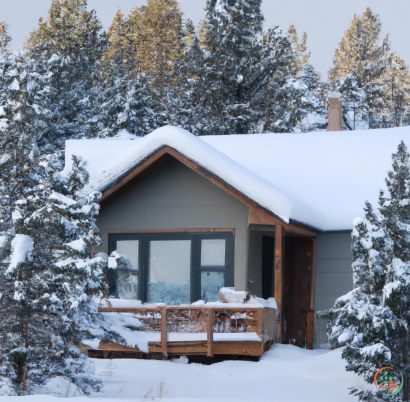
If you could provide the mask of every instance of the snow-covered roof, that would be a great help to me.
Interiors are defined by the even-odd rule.
[[[397,149],[399,142],[403,139],[410,147],[410,127],[350,132],[327,132],[303,134],[268,134],[195,137],[186,131],[175,127],[163,127],[144,137],[132,140],[124,138],[105,140],[70,140],[66,146],[66,170],[71,166],[71,154],[79,155],[88,161],[92,187],[104,191],[119,180],[131,169],[164,146],[169,146],[212,173],[263,207],[287,221],[293,220],[324,231],[351,230],[354,218],[362,216],[365,200],[377,203],[379,190],[386,187],[384,180],[391,165],[391,156]]]

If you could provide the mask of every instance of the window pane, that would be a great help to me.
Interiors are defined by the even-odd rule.
[[[220,301],[219,294],[220,289],[224,287],[224,273],[216,272],[201,272],[201,299],[208,302],[213,302]]]
[[[130,262],[132,267],[132,271],[118,270],[117,275],[117,285],[118,297],[122,299],[133,300],[138,300],[138,279],[139,259],[139,240],[131,240],[129,241],[117,241],[117,252],[125,256]]]
[[[162,302],[171,305],[190,304],[190,278],[191,256],[191,240],[182,240],[180,241],[150,241],[150,260],[148,286],[148,302]]]
[[[118,253],[123,255],[128,258],[132,266],[133,270],[138,270],[139,268],[139,241],[137,240],[133,240],[129,241],[117,241],[117,251]]]
[[[224,239],[212,239],[210,240],[202,240],[201,249],[201,266],[225,266],[225,251],[226,247]]]
[[[138,300],[138,272],[134,271],[130,271],[118,270],[117,275],[117,283],[118,297],[121,299],[134,300]]]

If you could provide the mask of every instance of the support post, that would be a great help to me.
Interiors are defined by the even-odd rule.
[[[306,348],[309,350],[313,350],[313,344],[314,324],[314,311],[310,309],[307,313],[307,317],[306,336],[306,341],[307,339]]]
[[[257,312],[257,333],[260,337],[262,335],[263,329],[263,308],[259,308]]]
[[[161,308],[160,306],[161,316],[161,349],[163,354],[167,354],[167,310],[166,306],[162,306]]]
[[[207,356],[209,357],[213,357],[213,341],[214,321],[214,311],[211,307],[209,310],[208,308],[207,325]]]
[[[257,312],[257,333],[259,336],[261,343],[261,355],[264,353],[265,349],[265,347],[263,335],[263,314],[264,310],[263,308],[259,308]]]
[[[274,297],[276,301],[280,315],[279,320],[279,326],[278,330],[279,334],[279,343],[282,343],[283,333],[283,324],[282,326],[283,318],[283,266],[283,227],[278,224],[275,228],[275,248],[274,259],[275,257],[274,266]]]
[[[311,301],[310,305],[311,309],[308,311],[307,318],[307,331],[306,335],[307,341],[307,349],[313,350],[314,332],[315,308],[315,293],[316,271],[316,239],[312,238],[312,254],[311,277]]]

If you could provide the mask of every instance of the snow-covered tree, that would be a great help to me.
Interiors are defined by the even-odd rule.
[[[137,44],[133,39],[129,20],[125,18],[122,13],[118,11],[108,32],[108,47],[99,66],[101,74],[100,90],[98,97],[98,106],[95,111],[96,115],[94,119],[97,123],[100,136],[111,136],[117,134],[118,130],[124,129],[133,134],[140,136],[150,133],[157,127],[156,120],[158,112],[158,106],[153,99],[153,92],[148,84],[146,74],[140,72],[140,61],[137,57]]]
[[[48,104],[44,106],[49,112],[48,123],[44,140],[52,145],[57,149],[61,149],[66,139],[95,135],[93,119],[99,78],[98,74],[97,63],[101,58],[105,47],[105,37],[102,33],[102,26],[94,10],[87,11],[87,0],[52,0],[48,19],[44,20],[41,18],[37,29],[31,32],[25,47],[27,55],[43,67],[48,78],[47,85],[42,89],[48,92],[47,98]]]
[[[347,362],[346,370],[354,372],[363,377],[367,382],[372,383],[377,370],[387,366],[400,370],[406,380],[403,390],[403,400],[408,401],[410,368],[410,237],[410,156],[403,141],[393,156],[393,166],[386,179],[387,193],[380,192],[379,207],[376,212],[369,203],[365,204],[365,220],[355,219],[352,237],[354,290],[336,300],[335,305],[329,310],[318,315],[329,320],[328,331],[331,347],[345,346],[342,356]],[[384,400],[380,393],[376,394],[357,388],[351,391],[359,396],[360,400],[371,401],[380,401]]]
[[[205,57],[202,89],[203,93],[202,117],[204,134],[211,134],[249,133],[258,131],[262,114],[259,106],[263,91],[270,69],[266,69],[263,48],[263,16],[261,12],[261,0],[243,0],[239,1],[217,0],[211,0],[207,2],[206,30],[204,37]]]
[[[390,52],[388,59],[387,69],[384,75],[384,83],[383,88],[384,100],[384,106],[381,113],[379,126],[384,127],[397,127],[409,125],[410,97],[410,74],[407,64],[397,54]]]
[[[290,130],[306,132],[309,131],[315,131],[319,129],[323,129],[327,127],[327,122],[325,118],[326,102],[326,85],[321,81],[321,77],[310,62],[310,54],[307,50],[307,35],[305,32],[300,41],[295,27],[292,23],[288,30],[288,37],[292,45],[295,58],[294,80],[292,80],[293,88],[292,94],[289,98],[289,104],[294,103],[295,107],[294,119],[297,121],[292,124],[297,127],[288,126]],[[293,119],[289,119],[291,123]]]
[[[9,43],[10,43],[12,39],[8,31],[8,26],[5,22],[1,22],[0,25],[0,52],[4,52],[7,51]]]
[[[408,116],[410,105],[409,90],[410,76],[408,68],[402,59],[392,51],[392,47],[388,37],[380,39],[382,25],[379,16],[374,14],[369,7],[361,16],[355,15],[350,27],[346,32],[336,51],[334,59],[334,65],[329,74],[331,88],[342,93],[344,102],[343,117],[344,127],[349,130],[369,128],[390,127],[396,127],[408,124]]]
[[[143,6],[134,8],[129,15],[129,24],[132,43],[131,44],[136,52],[135,57],[138,64],[137,74],[145,73],[149,84],[154,92],[154,99],[162,108],[162,113],[166,114],[167,106],[170,94],[169,92],[175,85],[174,65],[181,55],[181,50],[184,43],[184,38],[182,14],[178,0],[148,0],[147,4]]]
[[[205,55],[198,37],[192,22],[188,21],[185,27],[185,36],[187,42],[182,52],[182,55],[175,64],[174,68],[177,79],[177,83],[171,91],[171,95],[169,100],[168,113],[169,124],[180,126],[196,135],[204,132],[204,123],[201,118],[202,114],[203,90],[205,82],[204,77],[204,59]]]
[[[99,209],[97,201],[100,193],[84,194],[80,191],[88,180],[88,175],[80,159],[73,157],[73,166],[69,174],[62,175],[63,159],[61,152],[40,157],[35,137],[25,131],[26,126],[17,118],[0,132],[0,147],[2,151],[0,161],[0,229],[1,235],[0,260],[0,394],[23,394],[31,392],[48,379],[57,376],[62,376],[78,386],[86,394],[101,387],[100,381],[94,376],[88,359],[80,350],[80,344],[94,337],[109,339],[113,336],[103,329],[103,321],[92,298],[103,295],[106,290],[107,255],[101,254],[93,255],[93,249],[101,244],[95,219]]]

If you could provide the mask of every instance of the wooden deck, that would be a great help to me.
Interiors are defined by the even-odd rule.
[[[153,341],[148,343],[148,354],[135,347],[109,343],[101,343],[98,350],[88,350],[89,356],[95,358],[165,358],[169,356],[204,356],[211,357],[225,355],[258,357],[271,348],[276,342],[277,331],[276,310],[247,307],[226,307],[208,308],[191,306],[187,307],[131,308],[100,308],[99,311],[105,313],[132,313],[145,325],[138,331],[148,331],[160,336],[160,341]],[[173,336],[182,340],[172,341],[168,339]],[[190,340],[190,338],[204,338],[200,340]],[[198,334],[191,337],[190,334]]]

